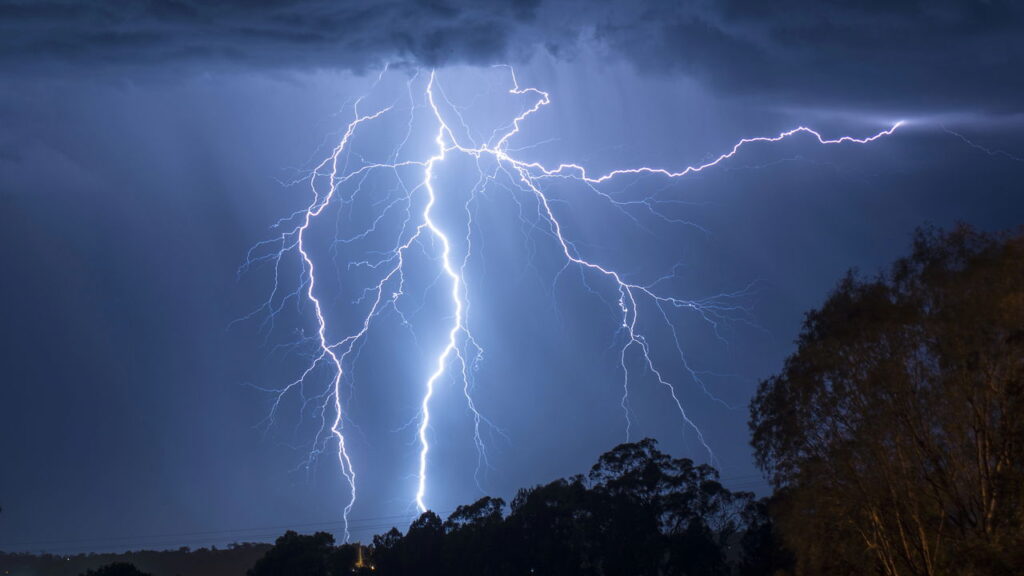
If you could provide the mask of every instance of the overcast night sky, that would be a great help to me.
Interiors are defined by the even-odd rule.
[[[519,85],[549,92],[552,102],[524,120],[506,149],[519,160],[551,166],[573,162],[596,174],[644,165],[676,170],[716,158],[744,137],[771,136],[805,124],[828,138],[871,136],[903,120],[895,133],[866,144],[820,144],[808,134],[748,146],[713,168],[684,177],[625,176],[592,187],[563,179],[543,180],[554,213],[579,256],[686,300],[718,299],[736,307],[721,318],[638,303],[638,318],[652,357],[712,452],[705,449],[637,350],[624,347],[616,284],[567,262],[537,199],[493,166],[454,153],[436,172],[437,223],[452,233],[452,250],[463,267],[468,329],[483,351],[470,376],[488,462],[480,467],[458,362],[449,362],[432,396],[426,503],[442,515],[485,494],[511,499],[516,489],[587,471],[598,455],[627,439],[622,363],[629,371],[629,438],[655,437],[666,452],[717,465],[728,488],[767,492],[748,446],[747,404],[759,381],[781,369],[806,311],[820,304],[847,269],[871,274],[907,252],[916,227],[964,222],[990,232],[1024,225],[1024,6],[1012,1],[670,1],[650,0],[388,1],[270,0],[262,2],[0,0],[0,551],[98,551],[269,540],[288,528],[340,532],[349,490],[330,438],[315,452],[332,370],[321,363],[275,407],[276,395],[317,359],[317,323],[298,252],[286,251],[276,275],[272,259],[243,267],[252,247],[276,239],[315,201],[308,176],[338,143],[355,113],[389,112],[359,126],[341,157],[342,173],[373,163],[428,160],[438,128],[425,94],[431,71],[456,135],[480,144],[535,104],[536,94],[512,94],[511,64]],[[402,298],[379,314],[346,360],[341,388],[345,438],[360,493],[351,513],[352,538],[363,541],[416,515],[419,404],[454,315],[438,241],[423,237],[410,249]],[[365,317],[376,261],[402,237],[402,198],[422,180],[422,165],[349,180],[306,238],[320,273],[316,288],[332,343],[357,331]],[[422,188],[409,193],[414,220],[425,204]],[[497,174],[480,189],[478,169]]]

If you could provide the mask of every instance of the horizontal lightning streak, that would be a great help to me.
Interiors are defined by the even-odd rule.
[[[942,129],[947,133],[956,137],[969,146],[990,156],[996,157],[1000,156],[1016,162],[1024,162],[1024,158],[1010,154],[1010,153],[1000,149],[994,149],[979,145],[962,134],[942,126]]]

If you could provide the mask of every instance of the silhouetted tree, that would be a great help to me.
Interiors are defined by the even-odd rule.
[[[335,576],[349,575],[352,574],[359,559],[359,549],[357,544],[345,544],[330,551],[326,560],[327,570],[330,575]]]
[[[498,524],[503,520],[502,511],[505,504],[504,500],[485,496],[472,504],[459,506],[444,523],[445,533],[457,533],[465,531],[481,530]]]
[[[623,444],[602,455],[589,474],[593,494],[591,503],[596,532],[593,538],[600,553],[593,558],[603,574],[676,575],[707,575],[726,574],[729,570],[724,550],[728,542],[741,527],[743,506],[751,499],[751,494],[730,492],[719,483],[717,471],[712,466],[694,464],[690,459],[674,459],[658,450],[654,439],[645,439],[639,442]]]
[[[403,550],[404,566],[407,574],[416,574],[422,576],[441,576],[444,572],[444,533],[443,522],[437,514],[431,511],[426,511],[411,524],[403,542]]]
[[[875,279],[847,275],[820,309],[808,313],[796,349],[780,374],[762,382],[751,406],[751,428],[758,463],[782,492],[779,503],[781,530],[796,554],[798,571],[805,574],[878,572],[890,575],[1023,574],[1024,566],[1024,235],[993,237],[962,227],[951,232],[919,231],[912,254]]]
[[[330,533],[318,532],[312,535],[300,535],[293,531],[288,531],[276,540],[275,545],[247,572],[248,576],[293,576],[297,575],[310,576],[330,576],[328,561],[334,551],[334,538]]]
[[[792,554],[784,548],[774,520],[771,514],[772,498],[763,498],[759,500],[749,502],[743,511],[743,524],[745,528],[740,541],[741,553],[738,569],[739,576],[770,576],[791,571],[793,567]]]
[[[521,490],[513,500],[508,521],[509,540],[507,544],[511,549],[510,567],[517,574],[562,575],[596,574],[592,559],[590,537],[592,530],[591,507],[589,501],[590,495],[580,475],[567,480],[563,479],[527,490]]]
[[[452,513],[444,523],[445,539],[445,561],[447,575],[456,576],[473,576],[486,573],[495,574],[504,560],[502,552],[503,516],[504,501],[499,498],[483,497],[472,504],[460,506]]]
[[[730,565],[724,547],[745,527],[744,511],[752,499],[751,494],[730,492],[719,483],[717,470],[707,465],[696,465],[688,459],[674,459],[658,450],[655,440],[647,439],[621,445],[602,455],[587,477],[575,476],[517,492],[507,517],[503,517],[504,501],[487,497],[458,508],[443,522],[431,511],[420,516],[403,536],[396,528],[375,537],[371,555],[380,576],[429,575],[464,576],[493,575],[609,576],[614,575],[657,576],[711,576],[729,574]]]
[[[151,576],[139,570],[133,564],[124,562],[119,562],[110,564],[94,570],[85,571],[82,576]]]
[[[745,492],[731,492],[720,483],[718,471],[708,465],[696,465],[688,459],[672,460],[672,468],[670,490],[665,496],[664,514],[670,546],[668,573],[679,575],[703,575],[712,576],[729,572],[726,555],[730,542],[743,525],[742,512],[753,498],[752,494]]]
[[[664,559],[667,543],[662,527],[666,514],[666,498],[671,491],[675,482],[672,458],[656,449],[656,441],[648,438],[636,443],[622,444],[602,455],[590,471],[589,479],[593,486],[590,505],[592,514],[595,543],[600,553],[594,559],[603,574],[621,574],[656,575]]]
[[[402,559],[400,556],[400,547],[402,543],[403,536],[397,528],[393,527],[387,533],[380,535],[375,535],[373,538],[372,555],[373,561],[379,573],[383,575],[400,574],[402,569]]]
[[[394,528],[382,536],[375,536],[373,557],[379,572],[383,574],[415,574],[425,576],[439,576],[444,573],[444,538],[445,534],[442,520],[433,511],[427,511],[414,521],[404,537]]]

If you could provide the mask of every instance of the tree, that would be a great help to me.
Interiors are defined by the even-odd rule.
[[[95,570],[88,570],[81,576],[151,576],[141,571],[132,564],[124,562],[118,562],[109,564]]]
[[[403,541],[405,573],[426,576],[439,576],[444,573],[444,531],[443,522],[437,514],[429,510],[424,513],[411,524]]]
[[[326,561],[327,571],[332,576],[351,575],[355,569],[360,557],[360,550],[358,544],[345,544],[336,548],[328,554]]]
[[[738,576],[772,576],[778,574],[788,574],[793,566],[792,554],[783,547],[777,526],[772,516],[773,501],[770,497],[748,502],[742,512],[745,529],[740,540],[740,560],[738,568]]]
[[[511,512],[507,521],[510,538],[506,544],[516,551],[510,561],[513,573],[522,574],[569,576],[596,573],[593,566],[591,536],[593,523],[589,492],[580,475],[567,479],[560,479],[545,485],[519,491],[511,503]]]
[[[396,528],[374,537],[372,551],[375,573],[382,576],[427,575],[474,576],[481,574],[510,575],[594,576],[620,574],[638,576],[712,576],[729,574],[731,568],[725,553],[726,544],[746,528],[744,510],[753,497],[747,493],[733,493],[721,486],[716,469],[684,459],[674,459],[658,450],[654,439],[622,444],[601,456],[587,477],[580,475],[519,491],[511,504],[509,516],[503,518],[504,502],[488,496],[456,509],[443,524],[434,512],[424,512],[403,536]]]
[[[397,528],[393,527],[387,532],[383,534],[378,534],[373,537],[373,551],[372,555],[374,564],[381,574],[388,575],[401,573],[402,567],[400,555],[403,536]]]
[[[666,554],[667,539],[661,528],[666,515],[666,498],[673,488],[675,481],[672,458],[656,449],[656,440],[647,438],[638,442],[621,444],[601,456],[590,472],[589,479],[593,486],[591,504],[596,550],[601,552],[593,559],[603,574],[624,574],[657,575]]]
[[[318,532],[312,535],[300,535],[293,531],[288,531],[277,539],[274,546],[247,572],[248,576],[292,576],[300,574],[304,576],[330,576],[328,560],[334,551],[334,538],[330,533]]]
[[[501,498],[483,497],[472,504],[459,506],[444,523],[446,560],[447,574],[473,576],[481,574],[495,574],[499,565],[505,561],[502,555],[503,519],[504,502]]]
[[[486,496],[469,505],[460,505],[449,517],[444,524],[445,533],[454,533],[466,530],[481,530],[501,522],[503,518],[502,513],[505,502],[500,498]]]
[[[720,485],[717,471],[709,465],[697,465],[687,458],[675,459],[659,451],[655,440],[648,438],[635,443],[622,444],[602,455],[590,472],[589,479],[593,485],[591,503],[594,521],[596,548],[601,552],[594,559],[604,574],[697,575],[708,576],[729,572],[724,551],[730,538],[740,529],[741,512],[752,496],[747,493],[733,493]]]
[[[395,527],[385,534],[374,537],[373,557],[376,569],[383,575],[392,575],[415,574],[422,576],[439,576],[444,573],[444,559],[445,537],[444,524],[438,515],[431,511],[426,511],[412,523],[404,537]]]
[[[873,571],[889,575],[1018,574],[1024,571],[1024,385],[1024,233],[992,237],[962,226],[948,233],[922,229],[915,237],[912,254],[876,278],[866,279],[849,273],[820,308],[807,314],[795,353],[788,358],[781,373],[762,382],[751,404],[752,441],[758,463],[779,490],[780,529],[796,555],[798,573],[862,574]]]

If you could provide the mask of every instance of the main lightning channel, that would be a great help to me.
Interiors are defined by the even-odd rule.
[[[454,352],[462,363],[466,362],[457,349],[457,337],[463,329],[463,302],[460,296],[461,274],[455,270],[451,260],[451,243],[448,237],[437,225],[432,218],[432,210],[436,202],[436,194],[433,185],[433,170],[436,163],[444,160],[447,150],[444,137],[446,132],[451,133],[438,109],[434,97],[433,87],[436,76],[432,71],[427,89],[428,102],[439,124],[435,142],[438,147],[438,153],[426,162],[423,186],[429,197],[423,212],[423,221],[434,237],[440,241],[442,248],[441,260],[443,269],[451,283],[451,296],[454,314],[446,345],[438,357],[435,371],[426,382],[426,390],[421,403],[421,414],[418,436],[421,447],[419,457],[418,482],[416,496],[416,504],[421,513],[427,510],[425,502],[427,465],[427,458],[430,448],[427,434],[430,422],[430,403],[437,380],[444,375],[449,359]]]

